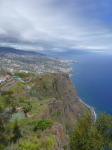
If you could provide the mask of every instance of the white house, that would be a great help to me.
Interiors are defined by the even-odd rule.
[[[4,77],[0,77],[0,83],[5,81],[7,79]]]

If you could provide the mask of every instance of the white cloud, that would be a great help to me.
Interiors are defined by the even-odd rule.
[[[63,51],[68,49],[91,50],[110,50],[112,46],[112,22],[111,18],[108,18],[108,15],[112,14],[110,7],[111,1],[101,0],[103,1],[79,0],[70,0],[72,1],[64,0],[31,0],[18,0],[20,1],[14,0],[0,0],[0,44],[3,46],[11,46],[15,48],[27,50],[43,51],[44,50],[59,51]],[[107,16],[108,20],[104,20],[103,16]]]

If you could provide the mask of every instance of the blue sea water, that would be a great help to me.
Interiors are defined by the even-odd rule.
[[[69,60],[73,60],[78,61],[78,63],[70,64],[73,70],[73,74],[70,77],[72,81],[72,82],[75,86],[78,95],[82,100],[83,102],[92,107],[93,107],[97,115],[99,110],[101,112],[105,112],[108,114],[112,115],[112,54],[92,53],[83,53],[79,54],[71,53],[61,53],[63,54],[58,54],[53,56],[53,57],[57,56],[61,58]]]

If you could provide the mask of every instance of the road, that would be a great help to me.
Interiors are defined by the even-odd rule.
[[[11,87],[12,86],[18,82],[19,81],[17,81],[13,83],[9,86],[4,89],[4,91],[10,89]]]

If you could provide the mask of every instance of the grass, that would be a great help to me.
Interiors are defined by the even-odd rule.
[[[33,100],[33,103],[31,100],[31,105],[32,107],[31,111],[27,112],[30,114],[34,114],[35,113],[37,117],[40,113],[44,112],[43,111],[43,109],[44,111],[47,106],[44,104],[42,105],[37,102],[37,100]]]
[[[33,76],[34,78],[35,74],[31,73],[33,74],[29,73],[25,73],[23,72],[21,73],[16,73],[15,76],[19,76],[21,78]]]
[[[42,94],[32,91],[32,90],[28,93],[27,91],[27,95],[29,95],[31,97],[36,97],[40,100],[43,100],[44,98],[44,97],[40,95]]]
[[[18,96],[18,100],[22,95],[24,90],[23,88],[21,92]]]
[[[45,85],[51,83],[49,81],[45,81],[40,83],[43,85]]]
[[[25,87],[25,84],[18,82],[12,86],[9,90],[12,90],[14,94],[18,94],[19,93],[21,89]]]

